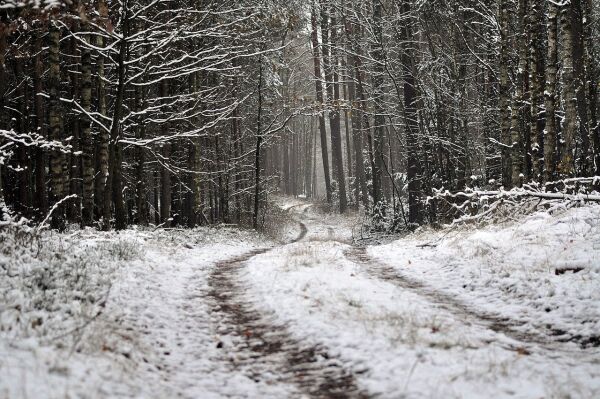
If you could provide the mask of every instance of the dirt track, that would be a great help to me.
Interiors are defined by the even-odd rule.
[[[209,298],[214,304],[214,311],[220,315],[221,320],[218,334],[232,336],[233,347],[221,347],[225,353],[234,352],[236,356],[230,356],[232,366],[241,370],[256,381],[265,378],[280,382],[293,383],[305,395],[316,398],[367,398],[371,396],[360,390],[351,371],[345,367],[341,360],[330,355],[322,345],[304,343],[292,337],[284,326],[272,323],[243,298],[244,287],[238,281],[238,274],[248,260],[257,255],[264,253],[274,248],[264,248],[218,263],[209,280],[210,289]],[[299,221],[300,233],[292,242],[301,241],[306,235],[308,230],[304,224]]]

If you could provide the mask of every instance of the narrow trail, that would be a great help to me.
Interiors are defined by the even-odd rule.
[[[527,328],[532,328],[524,321],[516,320],[476,308],[450,294],[437,290],[423,282],[404,275],[393,267],[375,259],[368,255],[365,247],[351,244],[351,248],[345,251],[345,256],[356,264],[361,265],[370,277],[390,282],[401,288],[409,290],[423,297],[445,311],[457,315],[467,323],[481,326],[485,328],[504,335],[518,342],[517,346],[508,348],[512,349],[533,351],[539,348],[550,351],[559,351],[565,353],[583,353],[587,349],[600,347],[600,335],[585,336],[579,335],[570,335],[565,331],[549,326],[536,326],[536,331],[523,331]],[[334,238],[334,226],[326,226],[328,240],[348,244]],[[303,218],[307,217],[307,212],[311,205],[305,205],[301,214]],[[575,343],[578,347],[569,344]],[[298,207],[294,206],[289,209]]]
[[[420,281],[411,278],[400,273],[393,267],[377,260],[368,255],[365,247],[354,246],[345,252],[348,259],[362,266],[365,271],[372,277],[390,282],[401,288],[410,290],[427,299],[442,309],[463,318],[466,322],[485,327],[495,332],[500,333],[522,344],[529,351],[535,350],[534,345],[550,351],[560,350],[567,353],[582,352],[572,347],[567,347],[564,343],[575,342],[581,350],[600,346],[600,337],[567,336],[565,331],[550,328],[543,332],[527,332],[518,330],[524,328],[526,323],[473,308],[456,297],[433,288]],[[520,347],[511,349],[524,349]]]
[[[232,337],[233,347],[222,348],[230,358],[233,367],[240,370],[256,381],[267,379],[271,382],[293,383],[302,393],[303,397],[322,398],[369,398],[368,394],[359,389],[351,371],[344,367],[342,361],[329,354],[322,345],[305,343],[293,337],[284,326],[271,323],[243,297],[244,288],[237,276],[248,260],[257,255],[267,252],[274,248],[265,248],[255,250],[234,258],[217,263],[209,280],[209,291],[208,296],[214,304],[214,311],[222,317],[218,334]],[[298,242],[306,236],[308,229],[304,223],[299,222],[300,233],[292,242]]]

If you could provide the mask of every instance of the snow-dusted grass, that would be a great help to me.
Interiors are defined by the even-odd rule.
[[[594,350],[553,353],[547,349],[529,345],[527,351],[521,343],[485,327],[485,323],[478,324],[458,313],[452,313],[438,306],[414,290],[407,290],[372,276],[362,266],[352,262],[343,254],[351,247],[334,239],[326,241],[326,233],[331,226],[308,214],[309,233],[305,240],[279,248],[251,259],[242,277],[248,284],[247,300],[288,327],[297,338],[326,345],[330,354],[340,357],[354,371],[361,386],[369,392],[384,398],[490,397],[551,398],[573,397],[594,398],[600,393],[600,357]],[[407,242],[412,244],[412,251],[422,251],[414,245],[429,242],[431,236],[423,234],[418,241],[402,240],[385,247],[388,261],[402,270],[415,265],[416,258],[404,259],[389,248],[403,248]],[[342,235],[353,222],[338,223],[337,233]],[[468,260],[476,263],[481,255],[476,250]],[[455,281],[470,282],[465,276],[456,276]],[[369,252],[373,255],[384,249],[373,247]],[[599,302],[587,301],[586,307],[596,306]],[[447,259],[441,257],[436,260],[443,265]],[[304,212],[299,205],[295,212]],[[458,255],[453,259],[458,263],[460,259]],[[437,281],[450,277],[443,275]]]
[[[595,205],[554,212],[551,216],[546,212],[538,212],[526,217],[523,221],[477,228],[463,227],[447,228],[439,232],[425,231],[387,245],[370,247],[368,251],[371,255],[396,268],[401,273],[424,282],[436,289],[446,292],[484,309],[525,322],[531,330],[548,328],[567,332],[567,336],[591,336],[600,334],[600,206]]]
[[[433,398],[444,397],[591,398],[600,397],[600,354],[597,348],[580,349],[579,343],[560,343],[555,346],[522,342],[493,331],[475,315],[488,312],[521,322],[523,330],[544,334],[547,329],[567,331],[570,336],[592,336],[600,331],[600,206],[590,206],[561,212],[532,214],[521,223],[445,229],[441,231],[426,230],[390,244],[367,248],[370,255],[432,291],[440,292],[477,311],[470,315],[424,295],[420,286],[405,288],[368,269],[369,262],[354,263],[349,255],[356,218],[325,213],[305,201],[279,199],[283,211],[268,216],[273,230],[288,240],[298,237],[300,221],[308,232],[301,241],[281,246],[253,232],[227,227],[174,230],[133,229],[118,233],[76,229],[63,234],[45,232],[36,240],[27,234],[4,230],[0,236],[0,399],[85,397],[196,398],[244,397],[276,398],[299,397],[298,389],[276,376],[255,380],[236,368],[235,336],[222,335],[233,327],[216,309],[214,286],[208,286],[216,263],[255,249],[274,246],[272,250],[251,258],[240,272],[239,293],[266,325],[284,326],[295,339],[321,347],[351,371],[362,389],[380,398]]]
[[[12,232],[3,236],[0,285],[0,398],[131,397],[157,398],[174,397],[205,398],[231,396],[282,397],[289,391],[285,387],[261,385],[230,369],[226,354],[216,347],[219,340],[211,322],[211,305],[206,298],[208,276],[216,262],[271,243],[253,232],[226,228],[201,228],[192,230],[130,230],[118,233],[104,233],[91,230],[76,230],[65,234],[47,233],[23,246]]]

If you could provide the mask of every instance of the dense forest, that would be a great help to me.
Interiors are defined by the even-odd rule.
[[[70,223],[118,230],[130,225],[192,226],[224,222],[259,227],[271,192],[322,198],[343,213],[349,207],[364,207],[372,217],[386,215],[406,227],[436,221],[442,211],[431,196],[476,189],[500,192],[517,186],[552,194],[568,181],[596,184],[592,177],[600,174],[599,75],[600,3],[593,0],[429,0],[234,0],[94,0],[2,0],[0,7],[0,204],[3,217],[21,216],[38,223],[47,220],[58,230]]]

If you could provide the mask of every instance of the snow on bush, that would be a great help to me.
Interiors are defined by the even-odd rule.
[[[21,224],[6,224],[0,231],[0,334],[4,339],[35,338],[39,343],[70,347],[79,343],[82,330],[101,314],[109,294],[114,273],[120,262],[142,257],[143,255],[134,242],[125,240],[98,242],[50,232],[39,232]]]

